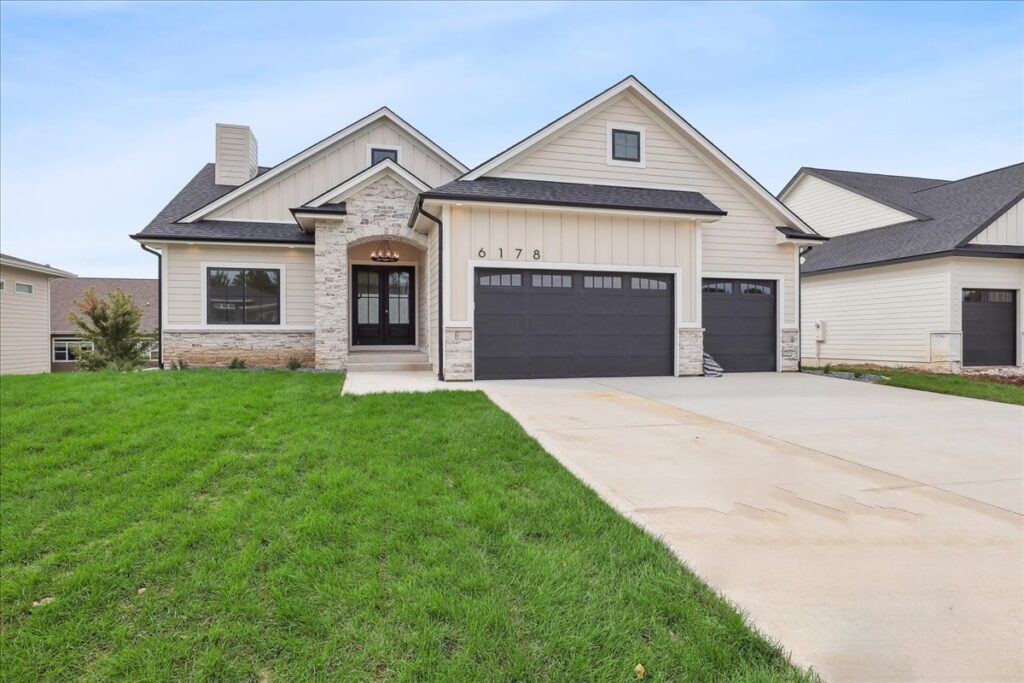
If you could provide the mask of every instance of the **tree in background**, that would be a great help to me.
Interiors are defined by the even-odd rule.
[[[144,311],[134,303],[133,296],[118,289],[110,293],[107,299],[100,298],[91,286],[85,293],[82,300],[74,302],[80,312],[69,313],[69,320],[81,330],[81,336],[93,344],[93,350],[76,350],[80,367],[87,370],[110,370],[123,371],[140,369],[146,362],[146,350],[150,340],[142,335],[138,329]]]

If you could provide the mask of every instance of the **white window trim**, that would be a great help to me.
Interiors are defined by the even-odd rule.
[[[33,283],[29,283],[19,282],[15,281],[15,285],[14,289],[15,293],[20,294],[31,295],[35,294],[35,286]],[[23,291],[19,291],[18,286],[29,287],[30,291],[25,292]]]
[[[203,262],[200,264],[201,318],[200,327],[205,330],[214,330],[227,332],[238,331],[266,331],[290,329],[287,325],[286,295],[287,277],[285,263],[223,262]],[[239,269],[277,269],[280,273],[279,313],[281,322],[277,324],[212,324],[208,322],[207,287],[208,272],[209,268]]]
[[[397,151],[397,162],[400,166],[403,161],[402,145],[381,144],[375,143],[367,143],[366,148],[366,164],[368,167],[372,165],[372,151],[375,149],[393,151]]]
[[[646,131],[645,127],[627,123],[609,121],[607,125],[606,148],[606,164],[613,166],[621,166],[635,168],[646,168]],[[639,161],[618,160],[613,158],[613,130],[618,130],[639,133],[640,138],[639,149],[640,156]]]
[[[85,340],[81,338],[62,337],[60,338],[53,338],[51,342],[51,362],[60,363],[73,363],[78,361],[72,360],[61,360],[56,358],[57,343],[71,344],[83,346],[83,349],[87,344],[90,348],[88,350],[93,350],[94,346],[93,342]]]

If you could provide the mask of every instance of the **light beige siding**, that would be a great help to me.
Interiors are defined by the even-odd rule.
[[[202,267],[219,265],[281,267],[285,308],[282,329],[293,328],[312,329],[314,324],[314,266],[313,249],[305,248],[198,245],[181,245],[171,244],[165,250],[164,255],[166,279],[164,284],[166,300],[165,320],[168,329],[186,329],[201,328],[205,303],[202,296],[204,272]],[[215,326],[206,330],[226,328],[229,332],[232,326]]]
[[[872,200],[816,177],[806,174],[781,197],[784,203],[794,212],[820,234],[830,237],[913,220],[913,216]]]
[[[1024,315],[1024,260],[1016,259],[984,258],[960,258],[949,259],[952,285],[950,306],[952,329],[957,332],[962,331],[962,290],[976,288],[1013,290],[1017,292],[1017,324],[1018,328],[1017,357],[1017,365],[1022,364],[1024,347],[1024,331],[1021,326]]]
[[[245,194],[214,213],[210,217],[246,220],[293,221],[289,209],[297,207],[346,180],[368,167],[367,150],[369,144],[401,145],[401,165],[432,187],[452,180],[459,172],[427,148],[387,121],[379,121],[341,140],[250,193]]]
[[[970,244],[995,245],[1007,245],[1024,246],[1024,200],[1018,202],[998,218],[987,228],[972,240]]]
[[[585,269],[589,265],[665,267],[681,267],[683,275],[683,322],[696,320],[696,289],[693,280],[696,270],[696,232],[692,221],[668,217],[633,216],[550,210],[455,206],[446,227],[450,285],[446,292],[451,320],[469,322],[469,269],[474,261],[498,261],[528,269],[533,264],[564,264]]]
[[[0,280],[4,280],[4,288],[0,295],[0,374],[21,374],[47,372],[50,368],[49,335],[49,277],[43,274],[8,266],[0,266]],[[32,294],[17,293],[16,283],[30,284],[35,288]]]
[[[258,151],[256,138],[248,126],[221,124],[217,123],[215,131],[215,184],[238,186],[255,177],[258,171]]]
[[[950,332],[950,275],[948,259],[935,259],[815,276],[804,276],[802,290],[803,360],[806,365],[830,362],[927,363],[931,361],[931,334]],[[814,325],[818,320],[825,323],[825,342],[816,343]]]

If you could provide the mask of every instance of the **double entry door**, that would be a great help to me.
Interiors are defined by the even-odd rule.
[[[373,266],[355,265],[353,269],[353,345],[415,345],[415,315],[414,268],[406,266]]]

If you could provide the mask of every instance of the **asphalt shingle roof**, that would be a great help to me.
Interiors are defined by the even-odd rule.
[[[158,325],[158,279],[122,278],[80,278],[58,279],[51,282],[50,289],[50,318],[51,334],[78,334],[76,326],[68,320],[69,313],[79,311],[73,302],[81,299],[87,289],[94,286],[98,296],[106,297],[117,288],[133,296],[135,304],[142,308],[143,314],[140,324],[140,331],[147,333],[156,332]]]
[[[178,240],[259,242],[300,243],[314,243],[314,235],[304,232],[297,224],[212,220],[202,220],[191,223],[177,222],[183,217],[235,189],[234,186],[218,185],[214,183],[214,163],[207,163],[193,178],[147,226],[133,237],[158,238]],[[266,172],[270,167],[260,167],[258,174]]]
[[[548,181],[485,177],[469,181],[457,180],[422,193],[422,198],[461,199],[468,201],[487,201],[509,203],[535,204],[650,211],[672,213],[692,213],[712,215],[727,214],[703,195],[697,192]]]
[[[810,169],[814,174],[837,180],[843,185],[866,196],[902,207],[922,217],[915,220],[834,237],[806,255],[803,271],[809,273],[862,266],[952,252],[970,253],[980,251],[965,246],[976,234],[1024,196],[1024,163],[953,181]]]

